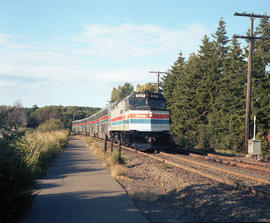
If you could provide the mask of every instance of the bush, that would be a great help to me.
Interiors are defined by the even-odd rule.
[[[261,153],[262,157],[264,160],[268,160],[269,153],[270,149],[270,141],[262,140],[261,145]]]
[[[57,130],[59,131],[43,132],[35,131],[31,133],[26,133],[17,143],[17,144],[21,151],[24,155],[24,159],[27,164],[32,168],[32,170],[37,177],[42,175],[46,173],[48,167],[49,161],[59,153],[62,147],[64,147],[68,142],[68,131],[62,130]]]
[[[30,206],[33,191],[34,179],[31,168],[27,164],[24,159],[23,154],[16,148],[8,144],[2,142],[0,145],[0,201],[0,222],[13,222],[15,217],[26,208]]]
[[[37,131],[41,132],[45,132],[52,131],[60,130],[64,129],[64,126],[62,122],[58,119],[49,119],[42,123],[38,126]]]
[[[34,179],[46,173],[50,159],[56,155],[57,155],[61,148],[67,144],[68,140],[68,131],[62,130],[58,131],[44,132],[34,131],[25,133],[25,135],[19,138],[14,136],[0,139],[0,218],[0,222],[13,222],[18,215],[23,212],[25,208],[30,207],[35,184]]]
[[[194,148],[194,143],[190,140],[188,138],[181,136],[183,137],[175,137],[174,142],[175,140],[175,144],[179,146],[183,149],[187,149],[188,150]]]

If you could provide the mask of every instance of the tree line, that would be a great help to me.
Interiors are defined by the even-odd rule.
[[[206,150],[223,149],[238,152],[243,151],[244,141],[245,115],[245,110],[247,62],[248,51],[247,47],[241,47],[240,43],[235,39],[229,40],[227,34],[225,21],[221,18],[216,32],[209,36],[205,35],[197,53],[192,53],[186,60],[180,52],[177,59],[163,78],[162,83],[162,88],[165,98],[167,99],[168,107],[171,112],[171,132],[175,137],[178,142],[184,141]],[[252,112],[251,117],[257,115],[257,138],[262,140],[262,147],[265,153],[267,149],[266,135],[270,130],[270,73],[269,69],[270,57],[270,40],[256,40],[254,45],[252,67],[252,103],[251,108]],[[270,23],[264,17],[256,28],[255,35],[262,37],[270,37]]]
[[[72,120],[82,119],[90,116],[100,110],[100,108],[92,107],[68,106],[50,106],[38,107],[36,104],[29,108],[24,107],[17,101],[13,106],[3,106],[5,105],[0,106],[0,135],[9,135],[13,132],[18,131],[19,127],[36,128],[42,123],[46,121],[51,119],[55,119],[61,121],[63,127],[67,129],[71,129]]]
[[[127,82],[122,85],[123,86],[119,85],[116,89],[116,87],[113,88],[111,94],[111,98],[110,102],[112,103],[114,102],[118,102],[123,99],[127,96],[133,92],[134,92],[134,88],[133,85]],[[148,83],[144,84],[137,84],[136,88],[136,92],[141,92],[150,91],[154,92],[156,89],[156,85],[151,83]]]

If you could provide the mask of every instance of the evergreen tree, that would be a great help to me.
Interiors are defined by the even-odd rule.
[[[176,86],[180,87],[183,86],[184,73],[183,68],[184,70],[184,59],[181,52],[179,55],[173,66],[172,65],[170,69],[165,76],[162,77],[162,85],[161,83],[163,93],[165,98],[166,98],[168,107],[170,109],[171,113],[171,130],[172,134],[177,135],[178,135],[178,128],[182,128],[179,125],[178,121],[180,120],[180,116],[179,114],[183,110],[175,103],[179,102],[179,94],[175,93]]]
[[[219,91],[213,111],[213,112],[209,117],[209,125],[216,131],[215,138],[212,139],[211,143],[215,148],[228,149],[232,149],[236,151],[240,151],[243,147],[244,135],[245,105],[245,93],[246,71],[246,63],[239,43],[235,38],[232,42],[228,52],[227,65],[223,67],[225,74],[219,82],[220,86]],[[238,134],[242,132],[242,134]]]
[[[182,53],[180,52],[178,57],[174,64],[166,74],[166,75],[162,77],[162,82],[161,84],[163,93],[164,93],[165,98],[167,98],[167,101],[170,105],[171,101],[169,100],[173,98],[173,91],[176,85],[176,83],[179,78],[181,79],[182,73],[183,73],[184,61],[185,60],[183,57]]]

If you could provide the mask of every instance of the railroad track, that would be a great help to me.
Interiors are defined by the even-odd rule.
[[[167,152],[160,152],[156,154],[152,154],[139,151],[129,147],[122,146],[123,149],[143,155],[159,161],[165,164],[180,168],[198,175],[238,188],[242,190],[249,191],[262,197],[270,198],[270,172],[266,165],[259,165],[253,161],[248,163],[240,162],[234,158],[215,155],[200,155],[191,153],[188,155],[165,153]],[[104,141],[104,139],[94,138],[100,141]],[[259,189],[262,187],[269,189]]]
[[[262,171],[270,173],[270,163],[267,163],[259,161],[254,161],[246,159],[242,159],[239,157],[233,157],[223,156],[215,154],[206,154],[208,153],[199,154],[190,152],[186,152],[186,154],[190,155],[190,156],[202,159],[210,160],[214,162],[217,162],[225,164],[232,166],[236,166],[246,168]],[[174,147],[170,147],[168,150],[169,152],[171,151],[179,154],[180,149],[175,149]]]

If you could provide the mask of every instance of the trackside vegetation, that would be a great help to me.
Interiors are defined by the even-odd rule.
[[[221,151],[244,152],[245,107],[247,74],[247,64],[248,48],[242,48],[239,42],[235,39],[230,40],[227,35],[225,21],[221,18],[216,32],[209,36],[204,37],[197,53],[193,53],[186,60],[180,52],[178,58],[164,77],[162,83],[164,95],[166,97],[171,114],[171,132],[174,136],[176,141],[181,143],[186,142],[196,147],[209,151]],[[262,149],[264,157],[267,152],[267,134],[270,130],[270,73],[269,69],[270,61],[270,40],[264,39],[255,41],[253,53],[252,84],[251,127],[250,138],[252,138],[253,132],[253,116],[257,115],[257,131],[256,138],[262,141]],[[257,27],[255,33],[256,36],[265,37],[270,37],[270,23],[267,19],[263,18]]]
[[[41,124],[37,129],[29,130],[25,132],[17,133],[4,137],[0,138],[0,218],[0,222],[14,222],[16,218],[27,208],[31,206],[31,201],[35,188],[35,179],[46,174],[47,172],[49,161],[59,153],[62,147],[64,147],[68,142],[68,136],[69,132],[61,127],[63,125],[57,120],[48,120]],[[57,125],[60,128],[56,128]]]
[[[92,151],[94,155],[98,157],[98,159],[102,160],[104,161],[104,165],[110,169],[112,177],[117,178],[128,178],[127,175],[127,169],[125,166],[125,162],[126,158],[122,156],[119,157],[118,150],[114,149],[112,153],[109,151],[105,152],[103,146],[101,142],[101,144],[96,140],[92,138],[86,137],[83,138],[83,139],[87,145]]]

